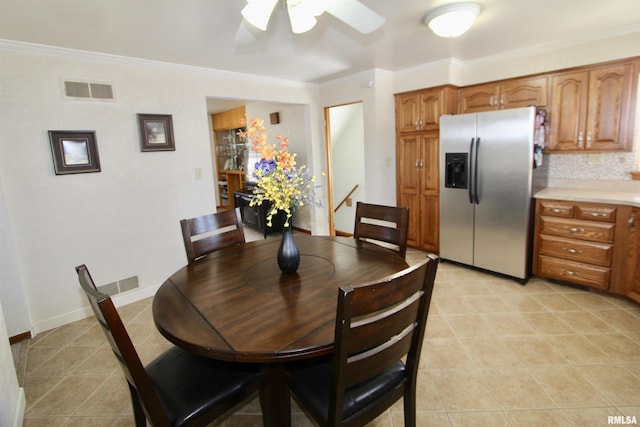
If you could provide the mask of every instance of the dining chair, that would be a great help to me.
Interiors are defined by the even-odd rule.
[[[385,242],[397,246],[397,251],[403,259],[406,255],[409,214],[409,209],[406,207],[399,207],[379,205],[357,202],[354,232],[354,238],[372,240],[380,242]],[[395,224],[394,226],[386,223],[391,223]]]
[[[201,257],[219,249],[239,244],[245,243],[245,239],[242,220],[239,208],[227,210],[222,210],[218,212],[188,219],[184,219],[180,220],[183,238],[189,264],[191,264]]]
[[[290,364],[286,369],[286,379],[294,400],[322,426],[362,426],[374,419],[402,397],[404,401],[404,422],[407,427],[416,425],[416,387],[419,361],[439,257],[430,255],[421,262],[383,280],[339,288],[338,296],[333,356],[320,361],[312,360]]]
[[[110,297],[98,291],[85,264],[76,267],[80,284],[87,296],[94,313],[110,344],[111,348],[125,375],[130,392],[136,426],[146,426],[147,419],[153,426],[201,426],[209,424],[255,393],[258,389],[260,378],[259,368],[255,365],[220,362],[200,357],[178,347],[174,347],[163,353],[145,367],[143,366],[123,323]]]

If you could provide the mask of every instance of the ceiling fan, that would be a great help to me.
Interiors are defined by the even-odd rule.
[[[277,4],[282,1],[289,15],[292,32],[297,33],[304,33],[314,27],[317,22],[316,18],[325,12],[332,15],[363,34],[368,34],[380,28],[386,22],[384,18],[357,0],[247,0],[247,5],[243,8],[241,13],[245,21],[260,30],[265,31]]]

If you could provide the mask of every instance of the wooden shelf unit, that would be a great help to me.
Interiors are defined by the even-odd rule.
[[[241,127],[245,116],[245,108],[242,107],[212,115],[212,121],[214,133],[214,149],[216,160],[216,183],[218,194],[217,209],[228,209],[235,208],[234,193],[243,188],[245,179],[244,166],[245,156],[247,148],[245,139],[239,134],[246,129]]]

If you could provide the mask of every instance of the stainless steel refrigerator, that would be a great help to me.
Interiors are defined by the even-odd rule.
[[[532,195],[533,180],[535,107],[528,107],[470,114],[441,116],[440,131],[440,255],[442,259],[453,261],[513,277],[525,283],[530,274],[532,212],[533,208]]]

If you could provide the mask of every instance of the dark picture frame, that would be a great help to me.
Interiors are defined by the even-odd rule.
[[[55,174],[58,175],[99,172],[101,171],[100,163],[96,140],[96,135],[95,131],[70,131],[55,130],[48,131],[54,166]]]
[[[141,152],[164,151],[175,151],[175,147],[173,131],[172,116],[159,114],[137,114],[138,118],[140,130],[141,142]]]

